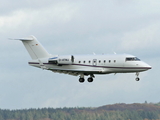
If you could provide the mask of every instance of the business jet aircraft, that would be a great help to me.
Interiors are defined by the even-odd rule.
[[[79,81],[79,82],[83,82],[85,81],[84,76],[91,76],[88,78],[88,82],[92,82],[94,77],[95,77],[94,74],[98,74],[123,73],[136,73],[136,81],[139,81],[139,72],[145,71],[151,69],[151,66],[142,61],[138,58],[132,55],[127,54],[123,54],[103,55],[94,55],[96,54],[90,55],[52,55],[47,52],[34,36],[31,36],[27,38],[13,39],[22,41],[25,47],[33,60],[29,61],[29,65],[47,70],[53,71],[54,72],[67,74],[76,76],[80,76]]]

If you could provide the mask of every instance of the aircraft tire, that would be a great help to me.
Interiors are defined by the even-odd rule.
[[[88,80],[88,82],[93,82],[93,78],[91,77],[89,77]]]
[[[82,83],[86,80],[83,78],[79,78],[79,82]]]
[[[141,79],[137,77],[136,80],[137,81],[139,81]]]

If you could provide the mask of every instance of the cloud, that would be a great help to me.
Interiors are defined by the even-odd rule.
[[[18,29],[27,29],[27,30],[31,28],[31,27],[38,26],[43,26],[49,23],[57,24],[55,23],[57,22],[64,23],[68,21],[72,18],[75,13],[77,9],[78,8],[74,7],[74,4],[69,4],[66,2],[62,3],[59,3],[48,6],[46,8],[34,9],[22,9],[14,11],[9,14],[9,16],[1,16],[0,23],[0,25],[2,28],[0,32],[6,31],[4,29],[4,28],[8,30],[9,29],[13,30]]]
[[[127,51],[128,50],[142,50],[153,49],[157,48],[160,44],[159,38],[159,34],[158,34],[160,31],[159,26],[160,28],[160,23],[154,23],[154,24],[147,26],[141,29],[139,29],[136,31],[126,32],[122,38],[121,37],[122,42],[120,46],[122,50],[123,49]]]

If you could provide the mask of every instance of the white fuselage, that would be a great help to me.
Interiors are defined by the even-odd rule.
[[[141,72],[150,69],[152,67],[142,61],[138,60],[140,59],[135,60],[135,59],[128,60],[125,58],[136,58],[136,57],[132,55],[122,54],[119,55],[115,54],[111,55],[107,55],[103,54],[105,55],[71,55],[53,56],[49,58],[45,58],[41,59],[40,60],[43,64],[40,64],[38,60],[33,60],[29,62],[30,65],[41,68],[42,65],[45,69],[50,70],[54,72],[64,72],[72,74],[73,72],[73,75],[78,75],[81,73],[85,74],[83,75],[96,74],[101,74],[120,73]]]

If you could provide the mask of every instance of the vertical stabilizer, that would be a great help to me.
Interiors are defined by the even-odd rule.
[[[30,55],[32,59],[36,59],[43,58],[51,56],[50,55],[38,41],[34,36],[31,36],[27,38],[15,39],[17,40],[21,40],[23,43],[25,47]]]

